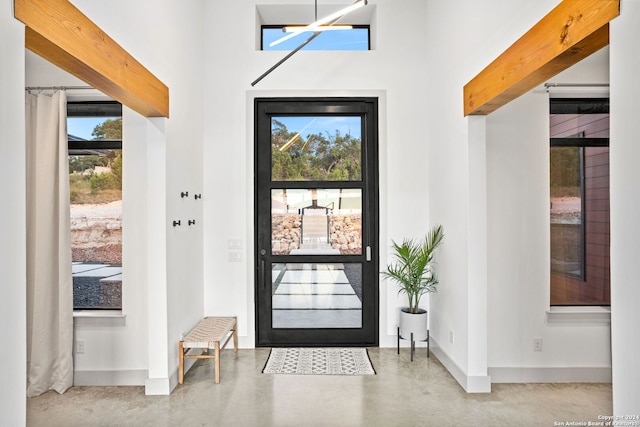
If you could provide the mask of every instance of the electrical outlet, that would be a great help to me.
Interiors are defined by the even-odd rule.
[[[83,340],[76,340],[76,354],[83,354],[85,351],[85,341]]]
[[[238,251],[229,251],[228,254],[228,261],[231,262],[242,262],[242,252]]]
[[[533,350],[538,352],[543,350],[543,342],[542,338],[538,337],[537,337],[533,339]]]
[[[450,344],[454,344],[454,333],[451,331],[449,331],[449,340]]]

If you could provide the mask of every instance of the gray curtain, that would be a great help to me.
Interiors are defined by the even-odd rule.
[[[52,389],[62,393],[73,385],[73,291],[71,270],[70,216],[66,114],[66,95],[62,90],[51,96],[26,94],[27,216],[27,395],[32,397]]]

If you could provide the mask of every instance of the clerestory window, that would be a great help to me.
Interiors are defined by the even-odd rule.
[[[323,31],[315,38],[302,48],[302,50],[370,50],[370,27],[367,25],[354,25],[347,29]],[[281,25],[263,25],[261,28],[261,50],[279,50],[290,51],[295,49],[315,33],[308,31],[277,44],[272,44],[291,32],[285,31],[289,26]]]

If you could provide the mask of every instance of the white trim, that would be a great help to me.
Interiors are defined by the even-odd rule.
[[[169,395],[172,390],[171,385],[174,381],[171,380],[171,378],[147,378],[144,383],[145,387],[145,395]]]
[[[610,307],[598,306],[591,306],[587,307],[575,306],[559,307],[550,307],[546,312],[546,323],[553,325],[561,325],[606,326],[611,324],[611,311]]]
[[[81,327],[89,326],[93,327],[97,326],[106,327],[121,327],[126,326],[126,315],[121,312],[123,311],[113,310],[97,311],[91,310],[89,311],[73,311],[74,327]]]
[[[114,318],[114,317],[118,318],[122,317],[122,318],[126,317],[121,310],[89,310],[85,311],[73,311],[73,318]]]
[[[366,97],[378,98],[378,148],[379,156],[378,163],[379,243],[388,241],[387,222],[382,219],[386,217],[387,202],[387,182],[385,178],[387,169],[386,156],[382,154],[387,152],[387,129],[388,115],[387,110],[388,98],[386,89],[343,89],[299,90],[251,89],[246,91],[246,115],[247,119],[246,140],[246,170],[247,176],[253,176],[254,136],[254,124],[255,118],[254,103],[256,98],[302,98],[345,97],[343,98]],[[255,348],[255,317],[254,280],[255,250],[253,238],[248,238],[246,252],[246,286],[245,293],[247,300],[245,315],[246,323],[239,323],[239,348]],[[387,306],[388,302],[384,297],[387,287],[382,286],[384,282],[380,280],[379,284],[381,288],[379,302],[379,332],[380,346],[395,347],[396,343],[396,330],[398,322],[397,308]],[[249,178],[246,182],[246,205],[250,207],[250,213],[247,217],[245,235],[253,237],[255,233],[254,220],[254,180]],[[386,265],[387,253],[387,245],[380,245],[379,258],[380,265]],[[394,312],[392,320],[383,313]],[[239,319],[243,317],[240,313],[236,313]],[[386,327],[387,334],[383,335]],[[366,9],[375,5],[369,5]]]
[[[74,371],[74,377],[73,386],[137,386],[144,385],[148,375],[148,370],[115,370],[113,371]]]
[[[436,356],[441,363],[458,382],[467,393],[491,393],[491,388],[492,379],[489,375],[485,376],[471,376],[466,374],[447,354],[443,352],[440,346],[430,336],[430,346],[432,354]]]
[[[611,367],[489,367],[488,371],[491,377],[492,383],[555,383],[560,382],[593,383],[610,383],[612,380]]]
[[[171,373],[168,378],[162,378],[146,379],[146,375],[143,383],[145,386],[145,395],[169,395],[178,386],[179,378],[179,367],[176,367]],[[187,373],[197,361],[197,359],[186,359],[184,366],[184,373],[186,376]],[[190,352],[190,354],[199,353],[200,351],[197,350]],[[146,370],[144,374],[147,374]]]
[[[609,98],[610,94],[609,87],[565,87],[559,88],[551,87],[545,90],[549,93],[549,98]]]

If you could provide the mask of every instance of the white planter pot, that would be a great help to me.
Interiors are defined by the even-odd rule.
[[[420,312],[415,314],[408,312],[408,308],[402,308],[400,314],[400,334],[403,339],[411,339],[411,333],[413,333],[413,341],[423,341],[427,339],[428,334],[427,311],[419,308]]]

